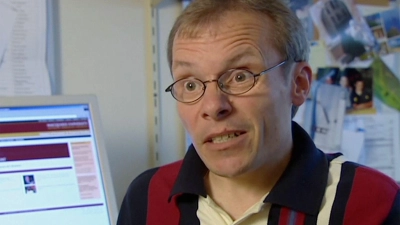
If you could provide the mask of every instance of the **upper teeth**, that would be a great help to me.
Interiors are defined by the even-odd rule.
[[[212,142],[215,143],[220,143],[225,142],[240,135],[240,133],[229,133],[231,134],[227,134],[225,135],[212,138]]]

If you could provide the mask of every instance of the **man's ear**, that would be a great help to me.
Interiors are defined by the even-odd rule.
[[[292,82],[291,92],[292,102],[294,106],[299,106],[305,102],[307,98],[311,88],[312,76],[312,70],[308,62],[299,62],[294,64]]]

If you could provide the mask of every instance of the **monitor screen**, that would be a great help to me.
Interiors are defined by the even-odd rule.
[[[10,225],[28,224],[32,225],[63,224],[86,225],[90,224],[103,225],[116,224],[117,210],[114,191],[110,175],[108,162],[103,139],[98,106],[95,96],[42,96],[20,97],[0,97],[0,223]]]

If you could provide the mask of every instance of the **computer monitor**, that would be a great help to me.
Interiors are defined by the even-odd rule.
[[[35,225],[71,224],[78,225],[115,225],[117,216],[117,207],[103,137],[98,105],[95,96],[91,95],[67,96],[0,97],[0,218],[1,224],[14,225],[26,224]]]

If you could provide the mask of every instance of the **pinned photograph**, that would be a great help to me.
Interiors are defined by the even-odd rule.
[[[369,109],[373,109],[373,71],[372,67],[364,68],[353,68],[349,67],[341,70],[337,67],[327,67],[323,68],[318,68],[317,77],[318,81],[323,83],[328,84],[339,86],[343,89],[345,98],[346,113],[362,112],[359,110],[363,110],[367,113],[375,113],[375,110],[365,111]]]
[[[338,67],[324,67],[322,68],[318,68],[317,71],[317,80],[323,83],[330,84],[335,84],[337,80],[340,75],[340,68]]]
[[[318,68],[317,71],[317,78],[318,82],[321,82],[327,84],[338,86],[340,86],[342,89],[341,95],[345,105],[345,111],[348,111],[352,109],[350,98],[351,88],[349,82],[348,77],[343,75],[343,71],[342,69],[341,71],[339,67],[326,67],[322,68]]]
[[[315,38],[315,31],[312,19],[310,14],[309,9],[314,2],[314,0],[290,0],[289,4],[290,8],[296,15],[300,20],[303,26],[307,33],[307,37],[309,41],[313,41]]]
[[[326,47],[334,60],[340,64],[345,65],[355,62],[367,60],[372,58],[377,47],[377,42],[365,20],[357,8],[353,0],[321,0],[310,6],[310,13],[313,21],[319,32],[320,39],[324,41]]]
[[[350,91],[350,97],[351,107],[352,111],[356,110],[360,110],[373,108],[373,82],[372,84],[373,78],[373,72],[372,68],[346,68],[344,71],[343,76],[346,77],[348,87],[347,87]]]

